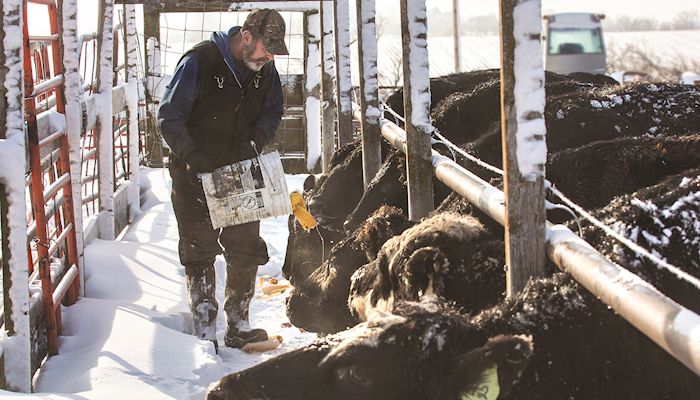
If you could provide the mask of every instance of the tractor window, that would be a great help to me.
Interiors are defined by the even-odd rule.
[[[548,46],[548,54],[556,55],[573,54],[594,54],[603,53],[603,48],[602,33],[600,28],[589,29],[569,28],[550,28],[547,40]]]

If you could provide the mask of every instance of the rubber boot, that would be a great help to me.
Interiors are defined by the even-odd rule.
[[[239,265],[227,258],[227,272],[224,308],[227,319],[227,331],[225,337],[225,345],[234,348],[241,348],[248,343],[263,341],[268,339],[267,331],[261,329],[251,329],[248,322],[249,308],[252,299],[254,295],[256,274],[258,266],[256,265],[249,266]]]
[[[186,284],[189,296],[189,304],[193,319],[194,325],[194,335],[201,339],[210,341],[214,344],[215,350],[218,350],[218,344],[216,340],[216,320],[218,309],[218,305],[215,294],[216,286],[215,270],[213,264],[206,266],[185,266],[186,280]]]

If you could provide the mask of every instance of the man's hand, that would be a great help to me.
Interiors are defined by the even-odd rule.
[[[251,140],[249,141],[244,141],[241,146],[238,156],[239,160],[245,160],[253,158],[258,157],[258,153],[256,153],[256,149],[259,151],[261,150],[254,147],[255,142]]]
[[[184,161],[186,162],[188,170],[196,174],[200,173],[211,172],[215,169],[215,165],[213,161],[211,156],[204,152],[200,150],[193,150],[184,157]]]

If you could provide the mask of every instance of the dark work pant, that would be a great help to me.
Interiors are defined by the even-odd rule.
[[[169,166],[172,182],[172,191],[171,196],[174,212],[177,220],[180,239],[178,249],[181,264],[190,267],[212,265],[216,255],[222,253],[222,249],[228,259],[234,260],[237,265],[244,265],[248,266],[265,264],[269,260],[266,244],[259,234],[259,222],[255,222],[217,229],[213,229],[202,185],[195,175],[186,170],[186,164],[181,159],[172,157]]]

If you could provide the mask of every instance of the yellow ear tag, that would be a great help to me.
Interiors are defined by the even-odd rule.
[[[308,231],[316,227],[317,223],[315,219],[310,213],[307,208],[302,195],[299,191],[293,191],[290,195],[290,199],[292,211],[296,218],[304,230]]]
[[[461,400],[497,400],[500,393],[500,389],[498,381],[497,366],[495,365],[490,368],[485,370],[482,375],[481,381],[474,386],[470,391],[462,393]]]

